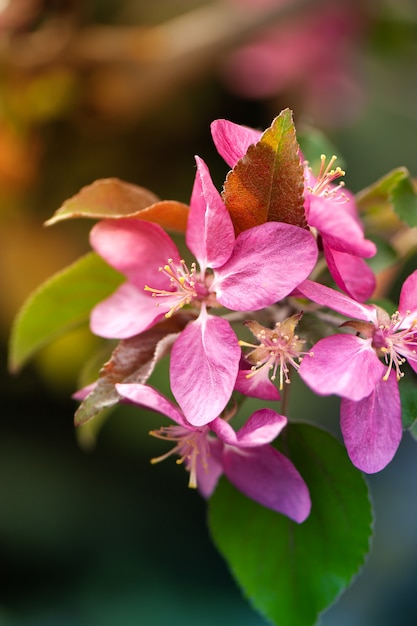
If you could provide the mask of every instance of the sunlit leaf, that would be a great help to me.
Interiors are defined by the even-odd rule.
[[[51,225],[63,220],[75,218],[114,219],[125,217],[141,219],[158,223],[164,228],[181,232],[185,231],[188,214],[188,206],[178,201],[165,200],[161,201],[150,191],[142,187],[114,178],[100,179],[81,189],[79,193],[64,202],[64,203],[46,223],[46,225]]]
[[[336,600],[362,565],[369,548],[372,520],[372,515],[367,486],[362,475],[350,462],[343,447],[331,435],[311,425],[291,423],[284,434],[282,451],[290,457],[308,484],[312,501],[312,510],[308,519],[300,525],[249,500],[223,479],[209,502],[209,523],[213,540],[226,560],[235,578],[254,607],[276,626],[313,626],[321,612]]]
[[[412,227],[417,227],[417,195],[416,190],[410,177],[404,177],[392,191],[392,198],[394,209],[399,218],[409,226]]]
[[[393,170],[368,187],[357,194],[356,198],[358,207],[363,214],[367,225],[377,232],[395,231],[401,221],[412,227],[417,225],[417,194],[412,180],[408,171],[405,167],[400,167]]]
[[[96,253],[89,253],[70,266],[54,275],[39,287],[27,300],[16,317],[12,330],[10,341],[9,362],[10,371],[16,372],[42,347],[64,333],[89,320],[90,310],[100,301],[112,293],[115,289],[124,279],[120,274],[110,267]]]
[[[303,193],[304,189],[303,169],[298,152],[299,148],[290,109],[286,109],[274,120],[270,128],[265,131],[258,143],[250,146],[246,154],[236,165],[226,178],[223,194],[223,199],[230,213],[237,233],[254,226],[270,221],[279,221],[306,227]]]

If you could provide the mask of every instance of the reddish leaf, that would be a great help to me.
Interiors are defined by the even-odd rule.
[[[184,232],[188,214],[188,206],[180,202],[174,201],[161,201],[149,190],[115,178],[100,179],[81,189],[79,193],[64,202],[64,203],[46,223],[46,225],[51,225],[66,219],[82,217],[101,219],[116,219],[124,217],[142,219],[158,223],[165,228]]]
[[[177,315],[174,319],[165,320],[154,327],[134,337],[121,341],[115,349],[110,359],[102,368],[97,382],[92,390],[85,398],[75,413],[74,421],[76,426],[83,425],[104,409],[114,406],[120,399],[115,389],[115,383],[145,383],[153,371],[159,360],[169,352],[178,334],[190,319],[185,315]]]
[[[230,213],[237,233],[268,221],[279,221],[307,228],[304,207],[304,177],[295,130],[290,109],[286,109],[274,120],[270,128],[265,131],[257,144],[250,146],[246,154],[236,165],[226,178],[223,194],[223,199]]]

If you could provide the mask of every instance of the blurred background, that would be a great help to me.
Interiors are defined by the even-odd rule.
[[[291,107],[299,132],[314,128],[324,133],[347,168],[346,185],[356,192],[400,164],[417,175],[417,7],[414,0],[63,0],[0,0],[0,285],[1,297],[0,546],[3,580],[0,590],[0,625],[10,626],[205,625],[260,626],[265,623],[244,601],[207,535],[205,503],[187,487],[184,471],[168,462],[151,467],[148,459],[165,451],[146,434],[160,419],[125,407],[116,410],[100,431],[96,445],[74,429],[72,392],[77,388],[79,371],[97,345],[85,327],[49,346],[15,377],[7,373],[7,343],[13,318],[25,299],[41,282],[88,250],[89,220],[72,221],[45,229],[42,224],[65,200],[98,178],[115,177],[149,188],[161,198],[188,202],[194,177],[194,153],[205,158],[220,189],[227,169],[211,143],[209,123],[219,116],[263,130],[283,108]],[[407,434],[395,459],[383,473],[369,478],[376,514],[374,549],[363,571],[340,601],[323,616],[321,626],[408,626],[417,622],[417,446]],[[303,392],[291,409],[296,419],[314,419],[324,405]],[[322,421],[337,431],[338,403],[329,398]]]

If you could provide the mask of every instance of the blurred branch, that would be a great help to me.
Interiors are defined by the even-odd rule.
[[[274,5],[262,10],[252,8],[245,10],[241,7],[219,1],[211,3],[174,18],[163,24],[154,27],[132,26],[93,26],[77,31],[74,22],[67,17],[50,20],[43,28],[33,33],[23,34],[9,40],[9,45],[3,45],[0,55],[1,62],[21,67],[35,69],[47,63],[66,62],[84,65],[101,63],[122,62],[144,63],[184,59],[191,55],[210,52],[210,56],[215,52],[217,56],[227,47],[235,44],[274,21],[291,17],[299,12],[322,4],[323,0],[289,0],[284,4]]]
[[[36,72],[57,65],[88,72],[91,83],[88,98],[93,107],[108,115],[113,113],[117,115],[134,107],[136,116],[168,92],[202,73],[218,62],[227,50],[263,28],[279,20],[285,20],[310,9],[317,10],[324,0],[289,0],[285,3],[262,10],[254,8],[245,10],[231,3],[216,1],[183,14],[155,27],[133,26],[94,26],[78,29],[73,20],[56,18],[48,22],[37,32],[22,34],[11,38],[0,45],[0,63],[17,71]]]

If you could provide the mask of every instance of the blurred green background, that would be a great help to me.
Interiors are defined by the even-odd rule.
[[[159,418],[127,407],[118,408],[104,425],[95,447],[88,451],[79,444],[72,422],[76,403],[69,397],[77,388],[80,369],[97,344],[85,328],[47,348],[17,376],[7,373],[7,343],[13,318],[29,293],[46,278],[88,250],[89,221],[67,222],[45,230],[42,224],[65,200],[96,179],[114,176],[147,187],[162,198],[189,201],[194,175],[194,153],[205,158],[220,189],[227,169],[211,143],[209,124],[218,116],[262,129],[285,107],[293,108],[297,129],[316,128],[324,132],[347,167],[346,184],[356,192],[396,166],[404,165],[417,175],[417,9],[414,0],[317,1],[247,0],[156,0],[151,3],[139,0],[7,0],[0,3],[0,267],[1,308],[0,543],[3,582],[0,589],[0,624],[7,626],[207,625],[260,626],[265,623],[245,602],[207,535],[205,502],[187,487],[184,471],[169,461],[151,467],[148,459],[165,451],[146,434],[159,425]],[[369,478],[376,514],[374,547],[367,564],[351,588],[322,618],[322,626],[411,626],[417,622],[417,464],[416,445],[407,434],[394,461],[383,473]],[[333,398],[320,402],[303,389],[292,409],[295,419],[317,419],[337,432],[338,406]]]

